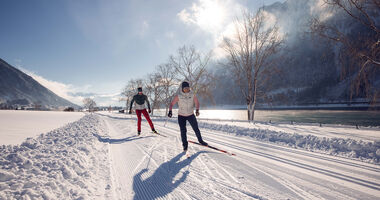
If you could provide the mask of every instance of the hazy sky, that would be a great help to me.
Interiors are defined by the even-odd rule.
[[[99,105],[122,105],[118,102],[119,94],[129,79],[134,78],[141,78],[148,73],[153,71],[156,66],[166,61],[170,54],[174,54],[179,47],[185,45],[193,45],[201,51],[206,52],[215,50],[222,35],[227,35],[233,20],[244,7],[252,11],[263,5],[269,5],[277,1],[283,2],[284,0],[138,0],[65,0],[0,0],[0,58],[31,75],[41,83],[59,95],[81,106],[81,98],[88,96],[94,97]]]

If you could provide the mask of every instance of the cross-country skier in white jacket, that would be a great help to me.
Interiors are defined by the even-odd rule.
[[[194,114],[194,103],[196,108],[196,116],[199,116],[199,103],[198,99],[194,93],[190,90],[190,86],[189,82],[185,81],[181,83],[178,94],[174,98],[171,103],[169,109],[168,117],[172,117],[172,108],[178,101],[178,123],[180,127],[183,150],[186,152],[188,148],[187,134],[186,121],[188,121],[193,129],[200,144],[207,146],[208,144],[203,141],[198,125],[197,120]]]

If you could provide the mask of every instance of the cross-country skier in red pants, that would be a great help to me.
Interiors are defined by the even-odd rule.
[[[137,124],[138,128],[138,135],[140,135],[141,131],[141,115],[142,113],[148,122],[153,132],[153,133],[157,133],[151,120],[148,113],[151,113],[149,100],[148,100],[147,96],[143,94],[142,89],[140,86],[138,89],[138,94],[134,96],[130,104],[129,114],[133,113],[132,112],[132,106],[134,102],[135,104],[135,106],[134,106],[138,120]],[[145,105],[145,101],[148,107],[148,112],[147,111]]]

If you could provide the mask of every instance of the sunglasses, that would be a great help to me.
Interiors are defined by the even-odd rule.
[[[183,90],[184,91],[186,92],[187,90],[187,92],[190,91],[190,87],[184,87]]]

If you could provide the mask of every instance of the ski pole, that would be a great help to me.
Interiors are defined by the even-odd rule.
[[[167,122],[169,118],[170,117],[166,116],[166,121],[165,119],[164,127],[166,127]]]

